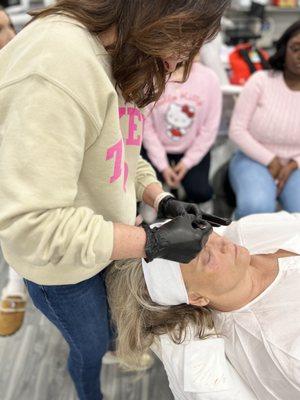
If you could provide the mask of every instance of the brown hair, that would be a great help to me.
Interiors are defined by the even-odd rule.
[[[146,285],[140,260],[115,261],[108,271],[106,277],[106,282],[109,302],[111,310],[112,320],[115,326],[117,333],[117,354],[123,365],[130,369],[139,368],[142,362],[142,355],[146,353],[159,335],[168,334],[175,343],[179,344],[184,341],[189,328],[193,328],[193,334],[203,339],[208,337],[207,330],[213,328],[213,322],[210,310],[204,307],[196,307],[186,304],[168,307],[159,305],[153,302],[150,298]]]
[[[117,27],[117,39],[112,51],[112,70],[117,86],[121,91],[126,101],[133,102],[141,107],[158,100],[164,90],[168,75],[161,59],[173,55],[186,55],[184,81],[188,76],[193,59],[204,42],[213,38],[219,29],[221,17],[230,0],[123,0],[59,0],[56,4],[46,9],[32,13],[34,19],[54,14],[64,14],[76,19],[86,27],[92,35],[98,36],[113,26]]]

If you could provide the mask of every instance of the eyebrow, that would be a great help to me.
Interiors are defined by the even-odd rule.
[[[300,44],[300,39],[298,39],[294,38],[293,40],[292,38],[290,44],[292,45],[296,44]]]

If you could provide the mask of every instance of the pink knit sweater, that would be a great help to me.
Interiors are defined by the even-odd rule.
[[[246,84],[237,102],[233,115],[231,123],[229,136],[247,156],[265,165],[269,164],[276,155],[285,163],[292,159],[296,161],[300,168],[300,91],[292,91],[286,84],[282,73],[278,72],[261,71],[254,74]]]
[[[161,172],[168,167],[167,153],[174,154],[184,154],[182,161],[189,169],[198,164],[210,149],[214,142],[217,134],[220,121],[222,98],[219,81],[216,75],[213,71],[199,63],[194,63],[189,79],[184,83],[169,82],[163,95],[154,107],[150,105],[146,114],[145,126],[143,144],[153,165]]]

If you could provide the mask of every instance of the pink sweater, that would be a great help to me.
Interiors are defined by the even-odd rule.
[[[300,168],[300,91],[293,91],[289,89],[284,80],[282,73],[277,73],[265,71],[261,71],[254,74],[246,84],[237,102],[233,115],[231,123],[229,136],[246,155],[262,164],[268,165],[276,155],[285,163],[292,159],[296,161]]]
[[[198,164],[207,153],[215,141],[219,126],[222,106],[222,98],[220,86],[217,76],[212,70],[198,63],[194,63],[189,79],[184,83],[169,82],[163,95],[155,106],[150,106],[148,114],[146,117],[143,144],[147,152],[152,163],[160,172],[169,166],[167,157],[167,153],[174,154],[184,154],[182,161],[189,169]]]

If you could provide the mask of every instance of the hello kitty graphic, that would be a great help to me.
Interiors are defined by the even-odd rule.
[[[169,106],[166,115],[166,120],[168,125],[166,134],[174,141],[180,141],[182,137],[184,137],[187,133],[187,128],[191,126],[193,123],[195,115],[195,109],[192,105],[186,105],[188,104],[182,105],[174,103]]]

